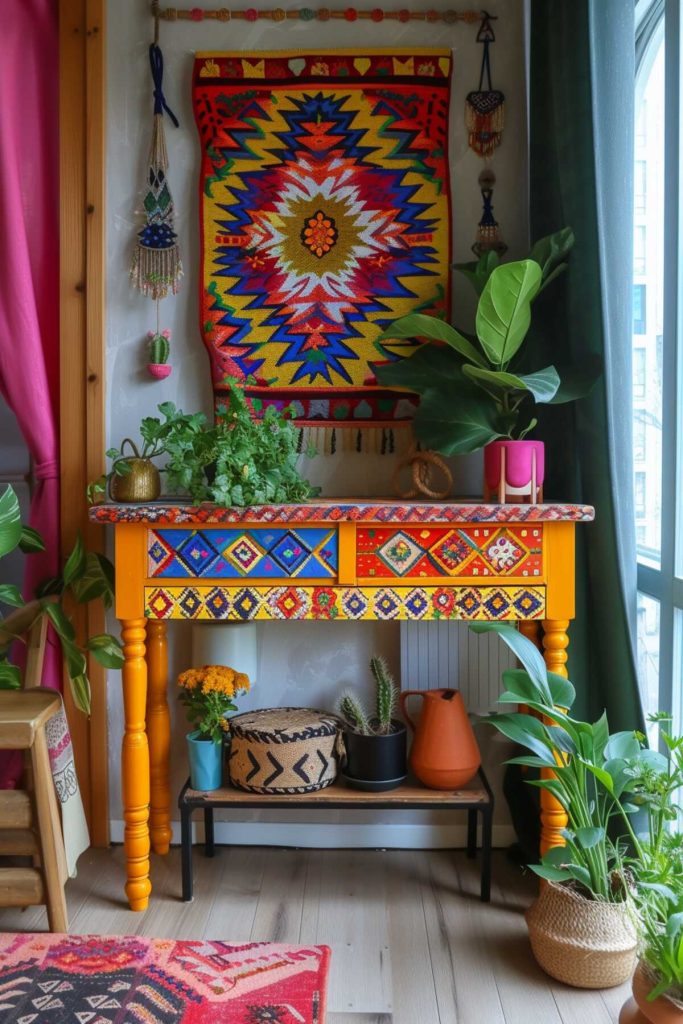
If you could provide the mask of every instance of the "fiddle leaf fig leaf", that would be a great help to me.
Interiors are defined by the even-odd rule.
[[[533,246],[529,255],[529,259],[533,260],[540,265],[542,273],[543,287],[556,275],[556,271],[561,265],[564,270],[566,258],[573,247],[575,240],[573,230],[568,226],[538,240]]]
[[[10,553],[19,545],[22,533],[21,517],[19,504],[17,496],[12,487],[8,486],[0,497],[0,557]]]
[[[454,388],[449,400],[444,400],[443,388],[429,388],[424,392],[414,420],[414,434],[426,448],[440,452],[445,455],[462,454],[475,451],[498,438],[506,436],[504,424],[495,407],[472,397],[458,393]]]
[[[471,261],[454,264],[452,268],[463,274],[470,283],[478,296],[480,296],[492,272],[500,264],[500,258],[497,252],[490,250],[487,252],[483,253],[477,261]]]
[[[539,290],[542,274],[539,264],[532,260],[524,260],[498,266],[491,274],[479,302],[476,317],[476,332],[483,349],[490,363],[495,367],[504,368],[520,347],[528,331],[531,320],[531,302]]]
[[[549,366],[542,370],[528,375],[518,375],[505,371],[494,371],[467,364],[463,365],[463,373],[472,380],[498,388],[504,391],[513,390],[528,391],[538,403],[549,403],[557,392],[560,384],[560,378],[554,366]]]
[[[443,342],[464,358],[475,364],[485,367],[486,363],[481,353],[459,332],[446,322],[435,317],[419,313],[413,313],[400,318],[383,331],[375,341],[380,342],[391,340],[422,338]]]

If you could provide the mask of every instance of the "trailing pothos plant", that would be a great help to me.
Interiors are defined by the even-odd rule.
[[[227,405],[218,407],[216,422],[210,424],[203,412],[187,414],[168,401],[157,406],[162,417],[146,417],[140,423],[140,455],[149,459],[167,455],[167,461],[159,470],[165,474],[169,494],[188,494],[196,504],[207,500],[223,507],[270,503],[302,502],[319,492],[299,472],[297,465],[300,454],[297,450],[298,433],[289,416],[289,410],[280,411],[273,406],[266,406],[261,419],[255,419],[237,381],[229,379],[230,388]],[[110,449],[106,454],[113,459],[112,473],[126,473],[131,469],[120,449]],[[107,476],[88,486],[91,501],[106,491]]]
[[[44,582],[37,590],[33,599],[25,601],[18,587],[9,583],[0,583],[0,603],[15,610],[0,620],[0,689],[19,689],[22,685],[21,669],[9,660],[10,647],[15,642],[24,642],[27,633],[41,617],[46,617],[59,637],[75,705],[87,715],[90,711],[90,686],[87,673],[87,652],[101,664],[110,668],[120,668],[124,661],[120,641],[109,633],[89,637],[83,647],[78,642],[68,609],[75,604],[84,604],[100,598],[107,608],[112,604],[114,593],[114,568],[106,557],[96,552],[87,552],[79,535],[59,575]],[[27,555],[45,550],[44,542],[37,531],[22,524],[19,505],[15,491],[9,485],[0,497],[0,558],[19,548]]]
[[[534,299],[567,268],[566,259],[574,243],[573,231],[567,228],[537,241],[527,259],[501,264],[495,252],[484,253],[477,262],[456,265],[456,269],[465,274],[478,295],[474,333],[466,334],[438,318],[417,312],[401,317],[383,331],[375,343],[382,356],[395,360],[374,365],[377,380],[383,386],[406,389],[421,396],[413,427],[416,439],[426,448],[450,455],[471,452],[497,439],[524,439],[536,425],[535,404],[557,404],[571,401],[588,394],[600,372],[595,364],[559,371],[554,364],[529,373],[525,368],[522,347],[531,324],[531,310]],[[395,362],[396,342],[405,339],[413,346],[421,339],[427,339],[409,356]]]
[[[504,692],[498,697],[501,703],[522,706],[532,714],[516,710],[484,718],[506,737],[530,751],[507,762],[542,770],[540,778],[528,778],[529,784],[548,790],[567,813],[568,825],[562,834],[567,845],[551,848],[532,870],[544,879],[577,885],[594,898],[618,903],[627,898],[634,864],[644,864],[647,851],[630,818],[643,805],[637,789],[645,771],[658,773],[666,770],[666,758],[645,746],[645,737],[636,732],[620,732],[610,735],[606,713],[592,724],[571,717],[570,712],[576,695],[570,680],[547,670],[544,659],[533,643],[511,626],[498,623],[473,623],[470,627],[475,633],[494,632],[509,646],[524,668],[503,671]],[[543,774],[543,769],[552,769],[552,777]]]

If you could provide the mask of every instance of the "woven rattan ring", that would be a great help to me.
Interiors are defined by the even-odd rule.
[[[399,497],[408,499],[422,496],[433,499],[444,499],[450,494],[453,482],[452,475],[449,468],[443,458],[434,452],[428,451],[420,451],[414,444],[407,454],[398,464],[393,474],[392,483],[394,490]],[[401,486],[401,472],[409,466],[411,470],[412,485],[406,489]],[[437,489],[436,484],[432,482],[432,475],[439,472],[443,475],[444,486]]]

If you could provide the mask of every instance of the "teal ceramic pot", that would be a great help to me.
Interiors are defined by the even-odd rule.
[[[190,769],[190,781],[192,789],[202,791],[211,791],[220,788],[222,784],[223,752],[223,742],[214,743],[211,739],[203,738],[201,732],[197,730],[187,735],[188,750]]]

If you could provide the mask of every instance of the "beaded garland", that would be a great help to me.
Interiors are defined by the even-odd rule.
[[[234,20],[243,20],[254,22],[260,19],[281,22],[286,20],[313,21],[326,21],[336,19],[352,22],[359,20],[371,20],[377,24],[385,20],[406,23],[410,21],[443,22],[450,25],[459,22],[472,24],[481,20],[481,14],[477,11],[458,11],[453,9],[420,11],[406,8],[387,10],[378,7],[370,9],[358,9],[354,7],[340,8],[296,8],[285,10],[281,8],[258,10],[254,8],[238,9],[221,8],[216,10],[198,8],[160,8],[158,3],[152,3],[152,12],[155,17],[171,22],[181,20],[199,22],[206,20],[215,20],[223,22]]]

